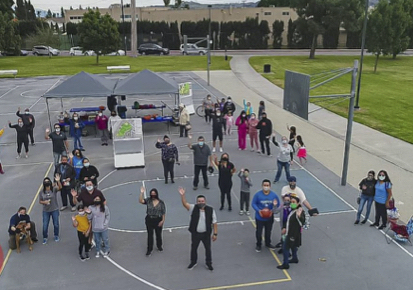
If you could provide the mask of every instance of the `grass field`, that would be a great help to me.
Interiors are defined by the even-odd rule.
[[[83,56],[69,57],[28,57],[0,57],[0,70],[7,70],[18,69],[18,77],[48,76],[51,75],[73,75],[82,71],[90,73],[107,73],[106,66],[131,65],[131,72],[137,72],[146,69],[158,72],[167,71],[201,71],[207,69],[207,56],[147,56],[134,58],[122,56],[105,56],[99,58],[99,65],[96,65],[96,58]],[[225,61],[224,57],[212,56],[210,70],[230,70],[229,61]]]
[[[361,110],[355,111],[355,121],[413,144],[413,122],[412,118],[413,112],[413,57],[400,56],[395,60],[388,58],[380,58],[377,72],[373,73],[374,57],[366,56],[364,62],[359,105]],[[262,75],[279,87],[284,87],[284,71],[289,70],[309,74],[313,74],[339,68],[352,67],[355,56],[319,56],[312,61],[305,56],[279,56],[275,57],[250,57],[250,63],[257,72],[262,73],[264,64],[270,64],[274,73]],[[311,91],[309,95],[341,94],[350,92],[351,73],[343,77]],[[338,99],[330,100],[324,99],[313,101],[314,103],[347,118],[348,106],[348,100],[335,105]]]

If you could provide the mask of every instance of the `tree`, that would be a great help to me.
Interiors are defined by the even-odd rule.
[[[67,34],[70,35],[77,35],[78,32],[77,27],[78,29],[78,24],[70,22],[68,22],[66,28]]]
[[[392,55],[394,60],[398,54],[406,50],[409,44],[410,38],[408,35],[408,30],[412,24],[412,17],[409,13],[411,8],[409,7],[410,3],[406,0],[391,0],[389,7],[389,13],[387,16],[390,21],[390,25],[388,28],[389,37],[390,37],[389,45],[386,49],[387,52]]]
[[[56,18],[56,13],[53,13],[52,16],[52,18]]]
[[[46,18],[52,18],[52,13],[50,9],[48,9],[46,16]]]
[[[169,0],[163,0],[165,7],[168,7],[169,6],[171,1]]]
[[[82,6],[80,4],[79,6],[79,10],[83,10]]]
[[[78,26],[78,32],[80,36],[80,46],[82,46],[84,50],[91,50],[95,51],[96,55],[96,63],[98,64],[100,55],[109,53],[118,50],[120,46],[120,34],[118,30],[118,23],[106,13],[103,17],[98,11],[89,10],[89,11],[85,13],[82,22]]]
[[[0,51],[7,50],[11,49],[9,48],[14,48],[15,52],[17,53],[20,49],[21,38],[20,37],[17,33],[16,23],[13,21],[11,16],[8,12],[4,12],[0,11]]]
[[[61,13],[60,14],[62,15],[60,15],[63,19],[65,16],[65,15],[63,7],[61,7]]]
[[[74,7],[70,6],[70,10],[73,10],[73,8]]]
[[[62,33],[66,33],[66,27],[65,23],[63,23],[62,28]]]
[[[182,0],[175,0],[175,6],[174,4],[175,8],[179,8],[181,6],[182,2]]]
[[[272,26],[273,30],[272,29],[273,41],[273,48],[281,48],[282,44],[282,34],[284,30],[284,23],[283,21],[275,20]]]
[[[262,0],[258,2],[257,7],[267,7],[271,6],[280,7],[290,7],[290,0]]]
[[[6,14],[11,17],[13,16],[13,11],[12,6],[14,5],[14,1],[12,0],[0,0],[0,12],[3,12],[1,13]]]
[[[34,34],[29,35],[27,39],[26,40],[26,45],[31,46],[29,47],[36,45],[43,45],[58,48],[60,47],[60,40],[59,36],[55,33],[53,28],[46,27],[48,28],[38,29],[36,33]]]

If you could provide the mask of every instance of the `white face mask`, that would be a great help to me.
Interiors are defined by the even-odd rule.
[[[23,125],[23,123],[22,122],[18,122],[18,124],[21,128]]]
[[[287,144],[289,142],[286,140],[282,140],[282,144]]]
[[[217,116],[221,116],[221,113],[216,113]]]
[[[83,210],[82,212],[78,212],[78,213],[80,216],[84,216],[85,214],[85,212]]]
[[[86,188],[88,191],[92,191],[93,190],[93,186],[86,186]]]
[[[378,176],[378,179],[382,181],[385,180],[385,176],[380,176],[382,175]]]
[[[29,114],[29,112],[27,111],[25,111],[25,114]]]
[[[90,166],[90,163],[84,163],[84,165],[86,168]]]
[[[98,116],[102,116],[102,113],[99,113]]]
[[[270,189],[270,187],[266,186],[264,186],[263,189],[265,191],[269,191]]]
[[[74,120],[77,121],[78,119],[78,117],[74,117]]]
[[[55,131],[59,133],[60,132],[60,128],[56,128]]]

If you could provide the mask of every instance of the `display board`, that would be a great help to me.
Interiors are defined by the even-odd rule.
[[[112,122],[113,147],[114,153],[114,162],[115,168],[138,167],[145,166],[144,153],[143,133],[142,126],[142,118],[135,118],[133,119],[123,119]]]
[[[193,100],[192,95],[193,97],[192,87],[192,83],[190,82],[186,82],[188,83],[183,83],[179,84],[179,94],[180,102],[184,104],[186,107],[189,114],[194,114],[195,112],[194,103],[193,105]]]

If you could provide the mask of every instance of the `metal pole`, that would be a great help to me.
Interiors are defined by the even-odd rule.
[[[209,13],[209,22],[208,33],[210,37],[212,37],[211,30],[211,11],[212,5],[208,5]]]
[[[350,149],[351,141],[352,129],[354,113],[354,105],[355,99],[356,85],[358,65],[358,60],[355,60],[354,63],[352,75],[351,92],[351,93],[348,116],[347,129],[346,135],[344,155],[343,166],[342,172],[341,185],[345,186],[347,182],[347,177],[349,158]]]
[[[357,93],[356,98],[355,108],[357,109],[361,108],[359,106],[359,101],[361,84],[362,68],[363,68],[364,52],[365,47],[366,33],[368,16],[369,0],[366,0],[365,7],[365,14],[363,26],[362,35],[361,51],[360,64],[359,72],[358,77]]]
[[[47,111],[48,115],[49,124],[50,132],[52,129],[51,121],[50,117],[50,113],[48,101],[48,98],[46,98]]]
[[[208,34],[207,39],[207,84],[209,87],[210,83],[210,37]]]
[[[123,0],[121,0],[121,6],[122,10],[121,8],[122,18],[122,32],[124,41],[125,57],[127,54],[127,47],[125,31],[125,20],[124,7]]]
[[[131,52],[133,57],[137,57],[137,30],[136,11],[136,0],[131,0],[131,43]]]

